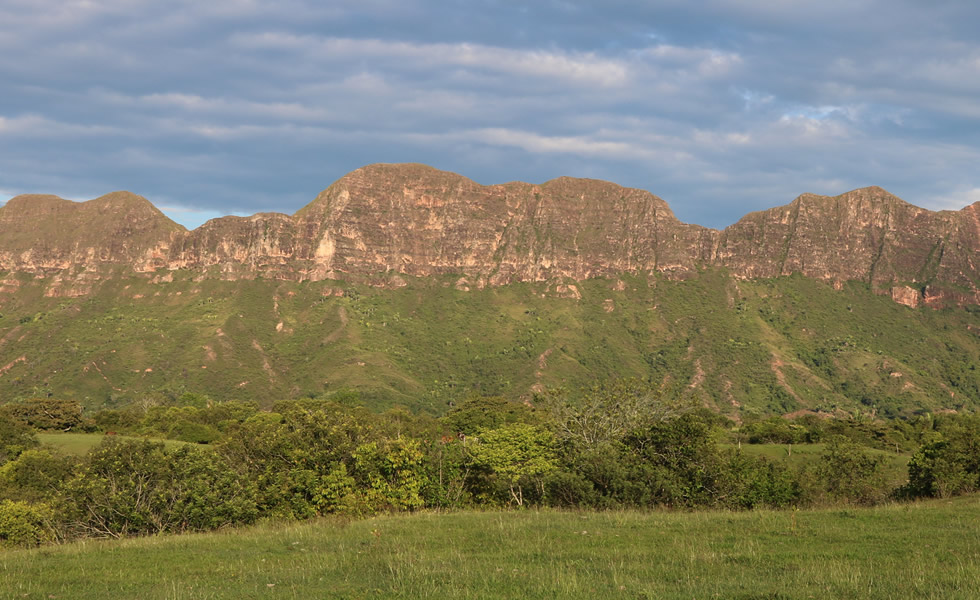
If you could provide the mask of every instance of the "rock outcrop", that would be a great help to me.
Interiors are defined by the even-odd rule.
[[[980,202],[957,211],[934,212],[914,206],[877,187],[868,187],[833,197],[803,194],[788,205],[750,214],[723,231],[712,263],[728,267],[736,276],[747,278],[771,277],[798,272],[806,276],[840,283],[849,280],[867,281],[876,291],[891,294],[895,300],[913,307],[923,302],[936,305],[949,304],[980,303],[980,256],[980,220]]]
[[[386,273],[420,276],[458,274],[477,287],[521,281],[579,280],[622,273],[661,273],[681,279],[709,266],[724,267],[740,278],[771,277],[796,273],[837,283],[857,279],[909,306],[980,303],[980,203],[955,211],[932,212],[907,203],[877,187],[866,188],[833,197],[804,194],[786,206],[753,213],[721,232],[680,222],[664,201],[648,192],[596,180],[561,178],[539,185],[520,183],[482,186],[462,176],[419,165],[370,165],[342,177],[294,215],[271,213],[215,219],[190,232],[175,224],[141,197],[120,191],[80,204],[51,196],[19,195],[0,209],[0,270],[53,276],[61,286],[83,275],[87,285],[114,266],[142,273],[187,269],[223,279],[266,277],[296,280],[375,276]]]

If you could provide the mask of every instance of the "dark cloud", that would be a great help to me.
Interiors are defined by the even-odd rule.
[[[562,175],[602,178],[649,190],[667,199],[682,219],[713,226],[725,226],[748,211],[784,203],[803,191],[834,194],[865,185],[880,185],[914,203],[931,208],[958,208],[980,197],[980,45],[972,29],[980,19],[980,5],[959,1],[809,0],[782,4],[735,0],[632,2],[343,0],[334,2],[241,0],[9,0],[0,5],[0,194],[51,192],[78,199],[124,188],[143,194],[188,225],[222,214],[278,210],[292,213],[342,174],[371,162],[425,162],[488,183],[519,179],[536,183]]]

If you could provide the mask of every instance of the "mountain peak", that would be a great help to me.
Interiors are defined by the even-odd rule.
[[[38,215],[61,209],[75,203],[55,195],[45,194],[21,194],[12,198],[2,207],[0,207],[0,216],[5,215]]]

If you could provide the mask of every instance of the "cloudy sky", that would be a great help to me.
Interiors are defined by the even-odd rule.
[[[747,212],[786,203],[802,192],[833,194],[877,184],[915,204],[934,209],[957,209],[980,199],[980,4],[972,0],[657,0],[646,1],[504,0],[0,0],[0,203],[18,193],[39,192],[86,200],[120,188],[140,193],[190,228],[214,216],[273,210],[292,213],[345,173],[372,162],[423,162],[488,184],[516,180],[538,183],[563,175],[599,178],[649,190],[667,200],[682,220],[719,228]]]

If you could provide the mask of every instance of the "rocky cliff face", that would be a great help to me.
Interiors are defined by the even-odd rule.
[[[977,203],[960,211],[933,212],[909,204],[878,187],[868,187],[834,197],[803,194],[788,205],[748,215],[722,232],[713,263],[729,267],[739,277],[771,277],[799,272],[810,277],[841,283],[847,280],[868,281],[875,290],[889,292],[896,301],[912,306],[924,301],[931,304],[978,303],[980,228]]]
[[[649,193],[600,181],[562,178],[537,186],[519,182],[483,187],[463,177],[418,165],[374,165],[351,173],[326,190],[296,217],[312,232],[312,223],[323,223],[314,259],[321,271],[345,273],[392,271],[418,276],[459,273],[481,283],[495,285],[518,281],[542,281],[558,278],[583,279],[620,272],[691,271],[708,254],[715,233],[702,227],[680,223],[663,200]]]
[[[0,211],[0,269],[36,273],[88,270],[95,271],[106,265],[139,265],[146,248],[163,245],[172,238],[185,232],[184,228],[170,220],[144,198],[125,192],[115,192],[87,202],[77,203],[48,195],[21,195],[10,200]]]
[[[907,305],[979,303],[980,202],[960,211],[931,212],[911,205],[879,188],[860,189],[834,198],[805,194],[786,206],[751,214],[722,232],[679,222],[664,201],[650,193],[601,181],[561,178],[537,186],[519,182],[484,187],[464,177],[419,165],[371,165],[346,175],[293,216],[273,213],[215,219],[193,231],[183,230],[142,198],[121,191],[84,203],[74,203],[51,196],[19,196],[0,209],[0,270],[52,276],[61,285],[74,278],[94,280],[114,266],[149,274],[184,268],[224,279],[267,277],[295,280],[375,276],[383,272],[419,276],[458,274],[470,285],[498,285],[518,281],[580,280],[629,272],[685,277],[706,266],[722,266],[741,278],[771,277],[795,273],[835,282],[862,280]]]

